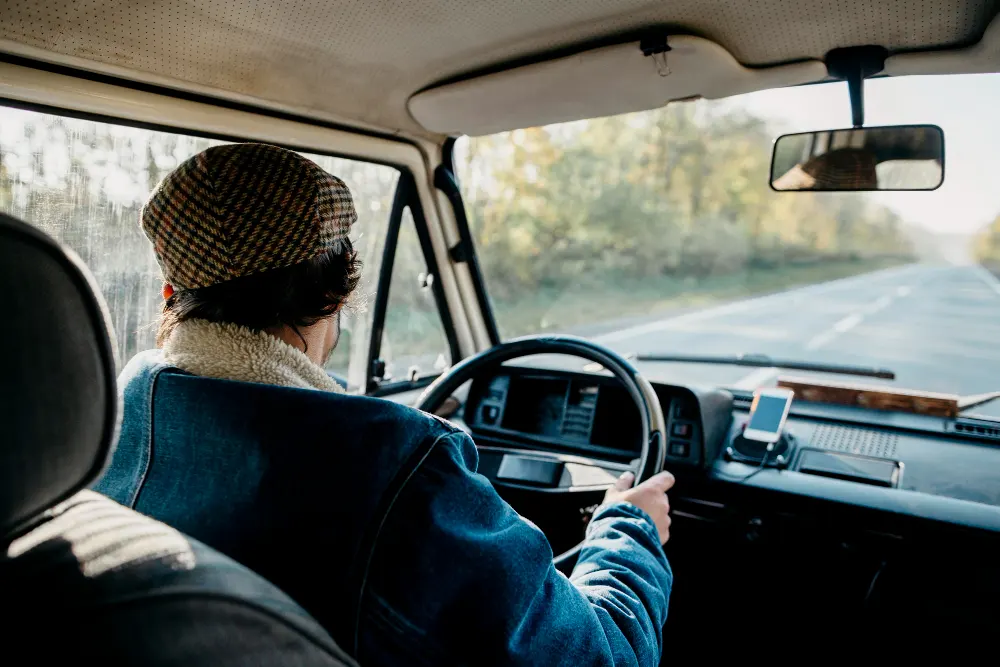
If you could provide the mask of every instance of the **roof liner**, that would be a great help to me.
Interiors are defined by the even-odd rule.
[[[443,81],[525,59],[543,60],[553,53],[620,41],[650,26],[668,26],[674,32],[700,36],[723,47],[737,63],[752,68],[819,59],[832,48],[868,44],[884,45],[891,53],[975,45],[1000,7],[1000,0],[901,0],[877,4],[867,0],[670,0],[537,0],[531,4],[518,0],[414,0],[403,3],[380,0],[109,0],[103,3],[74,0],[8,0],[0,4],[0,51],[132,79],[266,106],[317,118],[424,136],[440,136],[417,123],[406,108],[410,97]],[[961,72],[961,60],[948,65]]]

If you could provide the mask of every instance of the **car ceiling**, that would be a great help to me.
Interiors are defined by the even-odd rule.
[[[893,53],[961,48],[977,43],[1000,8],[1000,0],[907,0],[888,2],[865,0],[676,0],[657,2],[646,0],[419,0],[392,2],[377,0],[8,0],[0,4],[0,52],[295,112],[317,118],[419,136],[438,137],[452,129],[447,123],[417,122],[407,104],[416,93],[457,79],[584,49],[628,41],[641,31],[656,26],[675,34],[697,35],[722,46],[742,66],[764,68],[806,60],[819,60],[832,48],[877,43]],[[765,79],[760,85],[773,86],[777,81]]]

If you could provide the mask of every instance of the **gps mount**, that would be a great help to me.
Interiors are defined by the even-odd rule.
[[[795,441],[794,436],[787,431],[783,431],[771,450],[767,451],[768,443],[747,438],[743,434],[741,430],[733,439],[725,451],[725,455],[728,460],[764,467],[775,468],[787,468],[791,460]]]

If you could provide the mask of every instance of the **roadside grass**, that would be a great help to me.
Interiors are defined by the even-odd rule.
[[[698,280],[667,277],[647,281],[581,282],[559,290],[542,289],[509,302],[493,298],[494,311],[503,339],[534,333],[573,330],[586,336],[630,325],[630,319],[651,319],[679,310],[691,309],[861,274],[908,263],[904,258],[879,258],[821,262],[751,270]],[[447,347],[437,313],[415,312],[405,307],[387,310],[386,316],[383,355],[395,368],[397,375],[413,364],[428,372],[439,352],[447,354]],[[331,361],[327,368],[346,368],[349,333],[345,331],[342,345],[345,351]],[[486,276],[487,291],[491,283],[490,276]]]
[[[907,263],[901,258],[879,258],[823,262],[752,270],[701,279],[683,279],[667,276],[652,280],[619,282],[587,281],[558,290],[543,290],[511,302],[494,300],[494,310],[503,338],[534,333],[590,326],[613,320],[639,316],[650,317],[672,310],[700,307],[865,273]]]

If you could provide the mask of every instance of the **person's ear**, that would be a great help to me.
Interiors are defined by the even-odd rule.
[[[164,300],[169,299],[175,292],[174,287],[169,283],[164,283],[162,289],[162,295]]]

